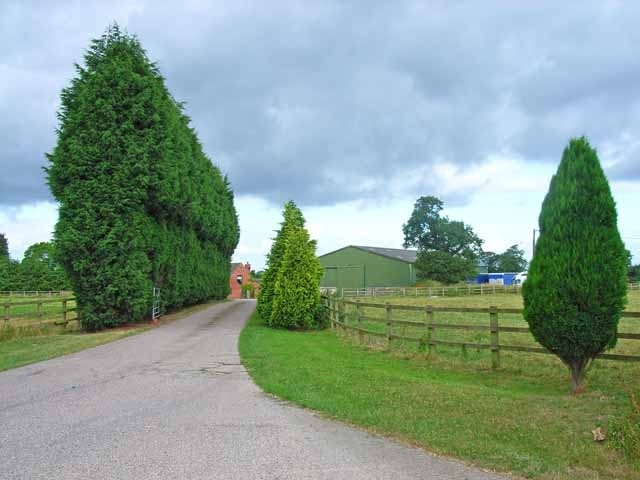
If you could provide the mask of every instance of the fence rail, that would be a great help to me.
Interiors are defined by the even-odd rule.
[[[528,352],[546,354],[553,353],[540,346],[509,345],[500,342],[500,332],[506,332],[520,334],[531,334],[528,327],[501,326],[499,320],[501,314],[523,314],[523,309],[490,307],[486,308],[436,307],[430,305],[424,306],[371,303],[343,299],[332,296],[325,296],[324,300],[328,303],[332,327],[356,331],[361,343],[366,335],[387,338],[387,348],[391,348],[392,340],[400,340],[418,343],[419,349],[427,350],[429,354],[434,354],[438,345],[491,350],[492,368],[500,367],[500,351]],[[489,343],[447,340],[437,337],[437,332],[443,330],[457,330],[489,332]],[[435,320],[436,313],[472,313],[489,315],[485,325],[439,322]],[[640,355],[632,355],[609,353],[598,355],[599,359],[633,362],[640,362]],[[393,326],[412,327],[421,334],[416,336],[394,333]],[[394,311],[414,312],[421,314],[421,318],[402,319],[394,318]],[[363,326],[363,322],[382,323],[387,326],[384,332],[368,329]],[[640,333],[620,332],[618,338],[627,340],[640,341]],[[385,310],[384,315],[376,316],[362,314],[364,308]],[[640,312],[622,312],[622,318],[640,319]],[[349,318],[355,321],[350,323]]]
[[[325,287],[321,288],[321,293],[336,295],[342,298],[361,297],[409,296],[422,297],[430,297],[453,296],[476,295],[503,293],[520,293],[521,289],[521,285],[479,284],[470,284],[466,285],[460,285],[436,287],[381,287],[359,288],[345,288]],[[640,290],[640,282],[628,284],[628,290]]]
[[[20,291],[0,291],[0,297],[55,297],[72,296],[74,292],[61,290],[59,291],[28,291],[22,290]]]
[[[0,304],[2,323],[0,327],[14,326],[23,327],[36,325],[51,324],[66,326],[70,322],[78,320],[77,313],[77,309],[74,297],[63,297],[56,298],[31,300],[24,301],[0,300]],[[76,315],[70,316],[71,313]]]

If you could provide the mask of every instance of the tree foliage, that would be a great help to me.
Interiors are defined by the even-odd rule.
[[[269,324],[272,314],[272,308],[275,295],[275,289],[279,270],[280,270],[286,247],[285,243],[285,239],[289,231],[296,228],[304,228],[305,221],[301,212],[293,201],[289,201],[284,204],[282,226],[276,233],[270,252],[267,257],[267,263],[266,268],[262,276],[257,308],[260,316]]]
[[[453,255],[446,252],[436,251],[419,251],[415,265],[416,268],[424,278],[434,280],[445,283],[455,283],[472,276],[476,273],[477,267],[474,260],[457,255]]]
[[[640,264],[636,264],[638,265],[632,265],[629,269],[628,273],[629,281],[636,282],[640,281]]]
[[[0,233],[0,291],[4,291],[11,290],[10,269],[10,260],[8,246],[8,241],[4,233]]]
[[[19,274],[21,286],[20,290],[47,291],[68,290],[71,288],[69,280],[63,268],[56,259],[55,246],[49,242],[39,242],[32,245],[25,251],[23,259],[19,266]]]
[[[5,234],[4,233],[0,233],[0,258],[9,258],[8,240]]]
[[[608,182],[602,169],[596,152],[584,137],[569,142],[543,203],[539,219],[540,235],[530,267],[527,280],[523,285],[524,315],[536,340],[559,357],[570,368],[572,375],[572,392],[581,390],[587,366],[604,350],[615,346],[618,322],[626,301],[627,257],[617,226],[617,213]]]
[[[454,221],[440,214],[445,204],[439,199],[432,196],[422,196],[415,202],[413,211],[407,223],[403,224],[404,248],[415,247],[419,251],[416,266],[422,277],[452,283],[462,280],[476,272],[476,262],[481,251],[482,241],[474,232],[471,226],[461,221]]]
[[[302,227],[296,226],[287,230],[284,239],[284,252],[281,264],[277,274],[271,313],[268,324],[274,327],[307,329],[323,327],[323,318],[321,313],[320,292],[320,281],[323,271],[322,267],[315,253],[316,245],[314,241],[310,240],[307,230]]]
[[[487,264],[488,272],[492,273],[499,272],[521,272],[527,270],[528,263],[524,256],[525,252],[516,245],[512,245],[502,253],[498,254],[489,251],[483,252],[480,256]]]
[[[32,290],[29,288],[24,288],[23,278],[21,274],[19,261],[10,258],[8,246],[8,240],[5,234],[0,234],[0,291]]]
[[[468,258],[475,258],[481,251],[482,241],[474,232],[472,227],[461,221],[454,221],[440,214],[444,206],[443,202],[434,196],[422,196],[415,202],[413,211],[407,223],[403,224],[404,248],[414,247],[421,251],[438,251]]]
[[[139,320],[150,312],[152,287],[161,287],[163,307],[177,307],[211,298],[224,298],[229,290],[230,257],[238,241],[239,232],[232,192],[226,179],[207,157],[180,104],[171,97],[156,66],[149,61],[138,40],[113,25],[101,38],[94,40],[69,87],[62,90],[57,145],[49,156],[48,181],[53,194],[60,204],[59,218],[54,235],[59,258],[68,273],[76,295],[83,326],[92,330]]]

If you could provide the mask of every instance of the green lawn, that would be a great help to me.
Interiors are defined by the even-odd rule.
[[[299,332],[269,329],[254,315],[241,335],[239,346],[243,362],[258,385],[268,392],[303,406],[383,434],[399,438],[432,451],[470,461],[483,467],[539,479],[640,479],[640,444],[632,442],[640,427],[640,406],[633,407],[632,398],[640,399],[640,365],[607,361],[597,362],[589,373],[587,392],[577,396],[568,395],[569,376],[562,364],[552,356],[504,352],[501,369],[490,370],[489,353],[485,351],[461,353],[459,349],[439,348],[438,354],[428,359],[422,353],[399,349],[390,354],[374,344],[369,348],[358,345],[351,336],[338,335],[335,331]],[[600,425],[610,437],[603,443],[593,442],[591,431]],[[615,431],[626,433],[624,442]],[[626,447],[626,456],[620,446]]]
[[[350,298],[346,300],[363,302],[369,304],[379,304],[381,308],[361,307],[361,314],[367,318],[358,325],[370,331],[387,332],[384,304],[422,306],[431,305],[435,307],[468,307],[486,308],[490,306],[496,306],[500,308],[522,308],[522,295],[513,293],[493,294],[451,297],[416,297],[415,296]],[[489,313],[453,312],[434,312],[435,323],[482,326],[489,327]],[[447,329],[435,329],[432,335],[438,340],[484,344],[490,344],[490,331],[471,331]],[[529,347],[540,347],[529,332],[500,332],[500,344],[505,345]],[[615,348],[607,353],[640,356],[640,339],[619,339]],[[424,325],[418,326],[394,325],[391,333],[403,336],[419,338],[427,334],[427,330]],[[501,313],[498,317],[500,327],[529,327],[521,314],[507,314]],[[394,309],[391,316],[395,320],[419,322],[425,323],[425,312],[409,311]],[[621,318],[618,332],[636,334],[640,334],[640,318]],[[468,349],[465,353],[467,361],[489,362],[489,357],[486,351],[477,352]],[[635,290],[628,295],[628,311],[640,311],[640,291]],[[348,324],[356,325],[356,306],[346,305],[346,320]],[[417,343],[396,340],[393,345],[413,351],[417,350]],[[461,353],[458,351],[444,348],[444,352]]]
[[[0,371],[6,370],[68,354],[116,340],[147,330],[148,326],[144,325],[139,327],[124,329],[114,329],[97,333],[70,333],[16,338],[11,340],[0,342]]]
[[[67,309],[75,309],[76,305],[71,294],[64,296],[29,296],[25,297],[17,296],[6,296],[0,297],[0,341],[12,338],[27,336],[57,334],[77,330],[78,326],[76,321],[77,315],[75,311],[67,311],[68,325],[55,325],[63,320],[63,300],[66,300]],[[41,302],[40,306],[34,302]]]

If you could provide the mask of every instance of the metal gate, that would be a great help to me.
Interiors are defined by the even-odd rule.
[[[160,314],[160,288],[153,287],[153,298],[152,317],[152,321],[153,323],[157,323],[157,319],[159,318]]]

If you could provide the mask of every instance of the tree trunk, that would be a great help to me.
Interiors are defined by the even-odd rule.
[[[571,388],[571,394],[577,394],[584,392],[584,380],[586,371],[587,361],[583,360],[575,361],[570,364],[571,373],[572,377]]]

